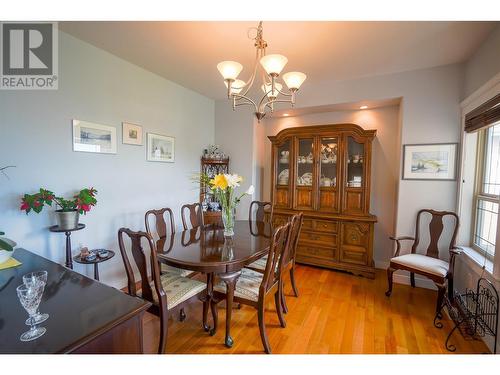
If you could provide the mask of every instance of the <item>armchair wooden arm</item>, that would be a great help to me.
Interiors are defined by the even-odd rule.
[[[454,255],[460,255],[463,251],[464,253],[464,249],[458,246],[454,246],[450,249],[450,253],[452,253]]]
[[[399,255],[401,248],[401,241],[406,240],[415,241],[415,238],[410,236],[402,236],[398,237],[393,236],[389,237],[391,240],[396,241],[396,250],[393,256],[394,257],[400,256]]]

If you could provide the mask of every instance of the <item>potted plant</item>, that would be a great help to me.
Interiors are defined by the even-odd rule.
[[[71,199],[65,199],[61,197],[56,197],[53,192],[42,188],[40,188],[39,192],[32,194],[25,194],[22,199],[22,203],[20,209],[26,212],[27,215],[32,210],[37,213],[40,213],[45,205],[52,206],[53,201],[60,208],[55,211],[56,213],[57,223],[60,229],[67,230],[71,230],[78,227],[79,214],[86,214],[97,202],[95,196],[97,192],[94,188],[87,188],[83,189]]]
[[[9,239],[4,237],[0,237],[0,264],[5,262],[10,259],[11,256],[13,251],[16,244],[15,242]],[[0,231],[0,236],[6,234],[2,231]]]

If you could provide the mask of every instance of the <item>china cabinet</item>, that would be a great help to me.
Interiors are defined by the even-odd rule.
[[[271,194],[274,209],[273,220],[276,225],[287,221],[288,217],[299,211],[304,212],[304,221],[297,251],[297,262],[343,270],[369,277],[374,277],[373,252],[373,239],[374,225],[378,218],[369,212],[370,197],[371,149],[376,130],[364,130],[356,124],[336,124],[289,128],[269,138],[272,143]]]
[[[209,188],[203,184],[200,184],[200,203],[202,203],[204,224],[211,224],[222,223],[221,212],[221,208],[219,203]],[[213,178],[217,174],[223,173],[225,174],[229,173],[229,158],[211,158],[201,157],[201,173]]]

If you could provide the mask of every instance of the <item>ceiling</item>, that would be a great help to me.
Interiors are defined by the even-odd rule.
[[[379,75],[426,68],[465,61],[472,55],[499,22],[296,22],[268,21],[264,24],[264,38],[268,43],[267,53],[281,53],[289,58],[285,71],[297,70],[306,73],[308,77],[303,87],[313,87],[315,82],[323,80],[344,80],[373,75]],[[256,27],[259,22],[59,22],[61,30],[161,76],[214,99],[225,99],[226,91],[222,78],[216,68],[217,63],[223,60],[233,60],[242,63],[244,68],[239,78],[246,80],[251,73],[255,54],[253,42],[247,35],[249,28]]]

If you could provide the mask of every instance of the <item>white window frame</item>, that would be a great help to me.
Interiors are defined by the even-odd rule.
[[[500,93],[500,73],[498,73],[480,88],[463,101],[460,105],[462,110],[461,127],[461,154],[457,200],[457,212],[460,218],[459,239],[458,245],[466,247],[465,256],[474,264],[486,265],[486,271],[493,275],[495,279],[500,280],[500,220],[497,221],[497,231],[495,251],[495,255],[491,261],[483,256],[484,251],[478,252],[471,245],[473,242],[472,237],[475,224],[475,211],[476,207],[474,194],[476,171],[471,175],[471,165],[475,165],[477,158],[477,145],[471,147],[471,142],[477,133],[465,133],[465,115],[471,111],[494,97]],[[469,254],[468,247],[473,254]],[[484,259],[484,263],[480,259]]]
[[[483,184],[485,179],[486,153],[487,147],[488,127],[480,130],[477,138],[476,161],[476,166],[474,194],[473,200],[474,202],[473,211],[474,209],[473,221],[471,225],[471,247],[482,255],[486,256],[488,260],[493,261],[495,256],[487,252],[487,250],[477,245],[475,239],[478,219],[478,207],[480,201],[500,204],[500,195],[487,194],[483,192]],[[498,231],[498,223],[497,225],[497,233]],[[497,217],[497,224],[499,221]]]

